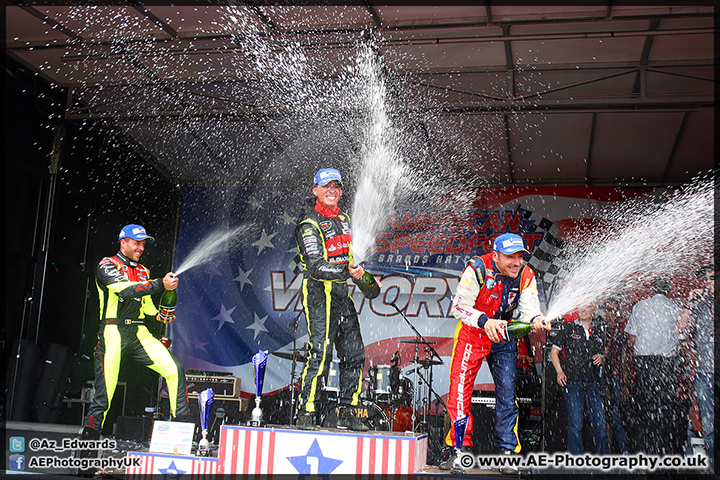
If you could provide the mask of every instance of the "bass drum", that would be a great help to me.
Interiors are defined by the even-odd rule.
[[[387,418],[389,418],[390,427],[391,431],[400,432],[412,431],[412,408],[407,406],[403,406],[401,407],[388,407],[383,411]]]
[[[383,409],[373,402],[367,400],[361,399],[356,407],[354,407],[356,417],[359,419],[372,430],[383,431],[390,431],[391,423]],[[337,424],[338,408],[337,404],[331,403],[328,407],[327,411],[323,414],[320,423],[323,427],[330,428],[336,428]]]

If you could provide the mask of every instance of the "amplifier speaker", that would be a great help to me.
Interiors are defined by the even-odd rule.
[[[132,440],[138,442],[145,442],[149,440],[152,434],[153,423],[153,419],[149,417],[137,416],[138,417],[128,416],[119,416],[115,425],[115,437],[119,439],[128,440]]]
[[[186,381],[188,396],[192,398],[197,398],[199,393],[209,388],[213,389],[215,399],[220,398],[231,399],[240,397],[240,379],[232,376],[206,375],[190,374],[186,373]]]
[[[473,448],[473,453],[497,453],[497,450],[493,447],[494,439],[495,413],[495,405],[473,404],[471,408],[471,412],[473,416],[473,430],[472,434]]]
[[[38,345],[30,341],[21,339],[14,342],[7,366],[6,375],[7,388],[5,404],[6,419],[13,421],[33,421],[31,410],[33,397],[36,387],[42,352]]]
[[[55,423],[60,413],[63,397],[67,389],[68,378],[73,357],[73,351],[68,347],[57,344],[51,344],[48,350],[45,354],[41,372],[33,398],[32,409],[33,416],[38,422],[47,423]]]
[[[564,400],[560,391],[556,389],[552,390],[546,391],[546,403],[544,415],[544,438],[545,452],[549,453],[560,452],[565,452],[567,449],[567,423]]]

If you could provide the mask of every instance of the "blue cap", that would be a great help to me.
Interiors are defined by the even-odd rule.
[[[339,170],[332,168],[326,168],[318,171],[315,175],[314,180],[314,184],[324,186],[328,183],[335,180],[339,181],[342,185],[342,180],[341,173]]]
[[[518,235],[510,233],[506,233],[497,237],[494,242],[494,250],[501,253],[508,255],[521,251],[528,253],[530,253],[524,246],[523,238]]]
[[[154,243],[155,239],[147,234],[144,227],[140,225],[134,224],[129,224],[122,228],[119,234],[119,240],[126,238],[131,238],[137,240],[141,240],[148,239],[150,243]]]

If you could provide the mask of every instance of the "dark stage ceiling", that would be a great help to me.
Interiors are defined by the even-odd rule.
[[[606,185],[679,185],[714,167],[714,8],[710,6],[623,6],[611,2],[589,6],[502,6],[487,2],[478,6],[385,6],[372,1],[343,6],[280,7],[248,2],[232,6],[6,6],[6,54],[68,91],[66,119],[101,121],[179,185],[242,184],[287,180],[324,164],[338,165],[361,154],[367,137],[367,115],[387,115],[399,155],[417,169],[451,177],[462,177],[477,185],[524,185],[583,184]],[[377,70],[363,71],[363,58]],[[380,88],[381,102],[372,96]]]

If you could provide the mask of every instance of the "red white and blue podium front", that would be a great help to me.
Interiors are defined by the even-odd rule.
[[[129,452],[128,457],[140,457],[139,466],[128,467],[126,474],[138,478],[154,474],[186,474],[197,477],[228,474],[311,474],[409,474],[419,472],[426,464],[428,441],[427,434],[384,432],[370,432],[360,433],[336,430],[308,431],[292,430],[286,427],[258,428],[234,426],[223,426],[221,430],[218,458],[211,458],[175,455]]]

